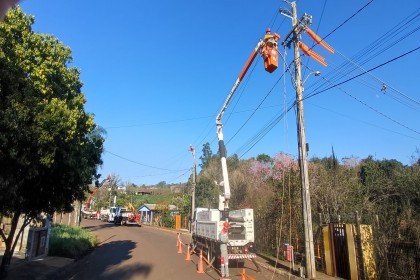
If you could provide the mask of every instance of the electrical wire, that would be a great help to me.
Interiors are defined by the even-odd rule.
[[[285,106],[283,113],[277,116],[272,120],[255,136],[238,150],[241,151],[246,150],[241,156],[241,157],[254,147],[279,121],[285,117],[287,112],[293,108],[295,103],[294,102],[287,107]],[[363,73],[331,86],[307,96],[304,99],[310,98],[316,95],[338,86],[356,78],[361,76],[389,63],[407,54],[417,50],[418,48],[399,57],[366,71]],[[267,97],[278,83],[278,80],[270,91],[264,98],[253,112],[248,118],[229,140],[227,144],[238,135],[238,134],[260,108]],[[325,39],[335,32],[373,2],[373,0],[371,0],[336,28],[322,39]],[[243,88],[240,95],[228,116],[227,122],[229,120],[230,116],[235,113],[235,109],[240,100],[241,96],[245,89]],[[155,123],[158,124],[165,123],[186,121],[211,117],[209,116],[205,117],[193,118],[182,120],[165,122]],[[402,97],[417,104],[419,102],[399,92]],[[200,142],[204,143],[205,140],[211,132],[211,127]],[[116,155],[119,157],[137,164],[153,168],[153,167],[135,162]],[[388,49],[391,45],[390,43],[382,48],[382,50]],[[122,126],[120,127],[109,127],[112,128],[132,127],[130,126]],[[371,58],[369,57],[365,59],[364,63]],[[167,170],[171,169],[156,168],[156,169]],[[405,127],[417,133],[418,132],[407,127]],[[201,134],[201,135],[207,131],[206,128]],[[273,22],[276,22],[277,17],[274,18]],[[417,28],[412,31],[415,32],[419,29]],[[365,55],[360,55],[360,57],[364,57]],[[146,126],[151,124],[142,124]],[[216,138],[214,136],[212,143]],[[389,89],[393,89],[392,87],[388,87]],[[290,76],[293,80],[293,75]],[[369,105],[365,104],[364,105],[369,107]],[[285,72],[281,75],[284,76]],[[325,7],[325,1],[324,3],[324,9]],[[288,71],[290,72],[289,66]],[[355,99],[360,102],[362,101]],[[248,81],[250,76],[248,76]]]
[[[234,153],[238,154],[242,154],[238,157],[241,159],[246,154],[260,141],[275,127],[280,120],[284,118],[287,113],[293,108],[294,108],[295,102],[293,101],[288,107],[286,111],[284,111],[276,116],[270,121],[255,135],[243,145]]]
[[[146,126],[150,126],[157,125],[174,123],[192,121],[202,119],[208,119],[206,118],[216,117],[213,115],[208,115],[210,116],[205,116],[195,117],[183,119],[175,120],[171,120],[156,122],[140,124],[125,125],[115,126],[111,126],[105,128],[107,129],[113,129],[128,128]]]
[[[319,21],[318,22],[317,29],[316,27],[315,33],[318,34],[319,29],[321,25],[323,17],[325,11],[326,3],[327,5],[327,0],[325,0],[323,5]],[[316,46],[316,42],[312,41],[313,42],[312,45],[310,49],[312,49]],[[306,70],[305,70],[302,75],[303,76],[307,75],[306,74]],[[310,57],[307,57],[306,64],[308,64],[309,58]]]
[[[190,171],[192,171],[192,169],[189,169],[189,170],[182,174],[169,181],[170,184],[174,182],[176,180],[182,177],[188,173]]]
[[[239,158],[241,158],[253,148],[268,132],[272,130],[275,126],[286,114],[288,112],[294,107],[295,103],[295,102],[289,105],[288,109],[273,119],[264,127],[252,138],[245,144],[238,149],[237,154],[241,154]],[[390,60],[364,72],[364,73],[357,75],[343,82],[333,85],[326,89],[312,94],[308,96],[303,98],[303,100],[310,98],[328,90],[336,87],[347,82],[367,73],[383,66],[387,64],[403,57],[419,49],[420,47],[418,47],[401,55]],[[385,117],[393,122],[410,130],[418,134],[419,132],[393,119],[382,113],[365,103],[364,103],[348,93],[345,93],[352,97],[372,110]]]
[[[249,121],[255,114],[260,108],[261,106],[273,91],[283,76],[284,76],[285,72],[283,72],[281,76],[275,83],[262,100],[259,104],[253,111],[249,117],[247,119],[227,142],[228,145],[229,143],[229,142],[235,138],[235,137]]]
[[[405,53],[387,61],[368,70],[367,70],[360,74],[354,76],[346,80],[332,85],[327,88],[314,93],[309,95],[306,97],[303,98],[306,99],[307,99],[317,95],[321,93],[346,83],[357,78],[358,77],[362,76],[370,72],[386,65],[403,57],[420,49],[420,46]]]
[[[124,157],[114,153],[106,149],[104,149],[105,152],[110,154],[114,156],[129,162],[142,166],[155,169],[167,171],[180,172],[187,170],[191,170],[189,168],[187,169],[183,169],[177,170],[162,168],[149,165],[141,163],[138,162]]]
[[[370,126],[378,128],[383,130],[389,132],[402,136],[416,140],[420,140],[420,138],[418,138],[392,130],[391,129],[380,126],[377,125],[366,121],[367,120],[357,119],[355,118],[336,111],[334,111],[330,109],[313,103],[309,101],[306,102],[312,105],[310,106],[314,106],[326,111],[328,111],[331,113],[344,117],[348,119],[366,124]]]
[[[337,27],[334,29],[323,38],[322,37],[322,41],[323,41],[338,30],[339,29],[361,12],[373,2],[373,0],[371,0],[367,3],[352,15],[348,18],[342,23]]]
[[[363,105],[380,115],[381,115],[391,121],[409,130],[418,134],[420,134],[420,132],[415,130],[390,117],[376,109],[364,102],[359,99],[353,95],[349,93],[343,89],[338,86],[344,83],[339,83],[341,84],[336,84],[331,88],[337,88],[342,92],[343,92]],[[304,98],[304,100],[309,98],[315,96],[314,94]],[[324,78],[327,82],[330,82]],[[375,69],[377,68],[376,66]]]
[[[351,59],[348,58],[341,53],[336,52],[348,61],[338,68],[334,69],[333,74],[334,73],[333,77],[329,77],[329,75],[324,75],[331,81],[338,81],[342,76],[347,76],[357,68],[364,70],[359,64],[362,58],[366,57],[370,53],[377,51],[367,59],[363,60],[363,65],[380,53],[401,42],[419,30],[419,25],[412,30],[408,28],[417,21],[420,14],[418,9],[408,16],[390,30],[385,33],[358,53]],[[404,98],[409,102],[413,102],[418,104],[418,102],[405,95],[399,91],[395,90],[391,87],[389,88],[401,96],[401,98],[390,96],[399,102],[403,102]],[[399,36],[383,48],[384,41],[390,38],[395,38],[395,36]],[[380,87],[387,84],[380,80]],[[317,87],[314,91],[322,88],[323,85]],[[355,67],[350,68],[350,64]],[[314,84],[320,84],[320,81]],[[377,81],[377,78],[372,75]]]

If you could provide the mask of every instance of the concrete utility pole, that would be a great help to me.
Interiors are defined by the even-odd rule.
[[[307,156],[307,147],[304,123],[304,113],[302,96],[303,92],[299,46],[299,35],[302,30],[301,23],[306,24],[305,20],[298,21],[297,14],[296,1],[291,3],[292,11],[293,36],[294,52],[295,79],[297,114],[297,130],[298,138],[299,160],[302,189],[302,210],[304,222],[305,242],[305,278],[315,279],[316,275],[315,260],[313,239],[311,207],[309,185],[308,167]]]
[[[192,185],[191,204],[191,221],[194,221],[195,200],[195,196],[196,178],[196,164],[195,149],[191,144],[189,149],[193,156],[193,164],[192,181]],[[190,230],[191,232],[191,228],[190,226]]]

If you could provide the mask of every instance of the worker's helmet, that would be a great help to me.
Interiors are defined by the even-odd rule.
[[[230,229],[229,228],[229,224],[226,220],[223,224],[223,228],[226,230]]]

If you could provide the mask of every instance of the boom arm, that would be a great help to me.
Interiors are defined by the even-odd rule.
[[[108,177],[101,182],[98,187],[95,187],[95,188],[91,194],[90,194],[85,203],[85,209],[89,209],[90,205],[90,203],[92,199],[98,190],[103,186],[106,181],[110,182],[111,179],[109,175]]]
[[[270,29],[267,29],[264,40],[259,41],[251,54],[233,86],[226,99],[219,113],[216,117],[216,125],[219,148],[219,152],[221,157],[221,161],[223,177],[224,195],[219,198],[219,209],[220,211],[229,209],[229,202],[231,194],[227,168],[226,155],[226,150],[223,137],[222,124],[222,117],[230,102],[235,92],[254,60],[258,52],[262,49],[261,54],[264,59],[264,65],[267,72],[273,72],[277,67],[277,42],[281,36],[275,33],[271,35],[270,33]],[[223,209],[221,209],[221,202],[223,202]]]
[[[226,150],[224,142],[222,127],[222,118],[224,113],[228,106],[230,101],[239,85],[250,67],[263,43],[264,42],[260,41],[255,48],[249,57],[246,63],[227,97],[219,113],[216,118],[216,125],[218,140],[220,156],[221,156],[221,161],[223,177],[224,195],[219,199],[223,199],[224,209],[218,209],[221,210],[225,210],[229,209],[230,187],[227,168],[226,157]]]

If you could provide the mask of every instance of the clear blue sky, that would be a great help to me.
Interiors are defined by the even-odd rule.
[[[25,0],[20,3],[24,12],[35,16],[34,31],[53,35],[73,50],[73,66],[80,68],[83,91],[87,98],[86,110],[95,115],[95,121],[107,131],[101,174],[105,177],[109,174],[118,175],[122,182],[132,182],[136,184],[155,184],[161,181],[169,183],[185,182],[191,173],[193,159],[188,149],[190,144],[196,147],[198,165],[203,143],[210,142],[213,153],[218,151],[216,137],[215,118],[249,55],[269,26],[283,38],[291,28],[291,19],[278,13],[279,6],[291,10],[289,5],[281,1],[214,0],[210,1],[186,0],[137,1]],[[310,146],[309,157],[329,157],[333,146],[337,158],[354,156],[362,159],[370,155],[377,159],[395,159],[405,164],[411,164],[411,157],[420,146],[419,64],[420,49],[391,62],[387,62],[420,46],[420,1],[360,0],[351,1],[337,0],[297,1],[298,17],[306,13],[313,16],[312,29],[335,49],[334,55],[317,45],[314,50],[324,56],[329,66],[325,67],[306,57],[302,59],[304,79],[311,71],[321,70],[321,77],[309,76],[304,84],[305,96],[313,95],[304,102],[307,140]],[[290,110],[283,118],[277,119],[295,97],[290,74],[283,76],[284,70],[283,64],[272,74],[265,73],[262,59],[257,58],[234,97],[223,119],[228,155],[237,153],[243,160],[263,153],[273,156],[282,151],[297,157],[295,110]],[[323,91],[335,84],[343,82],[381,64],[378,68],[331,89]],[[289,65],[293,58],[293,49],[286,49],[285,59]],[[305,34],[301,40],[312,47],[312,40]]]

